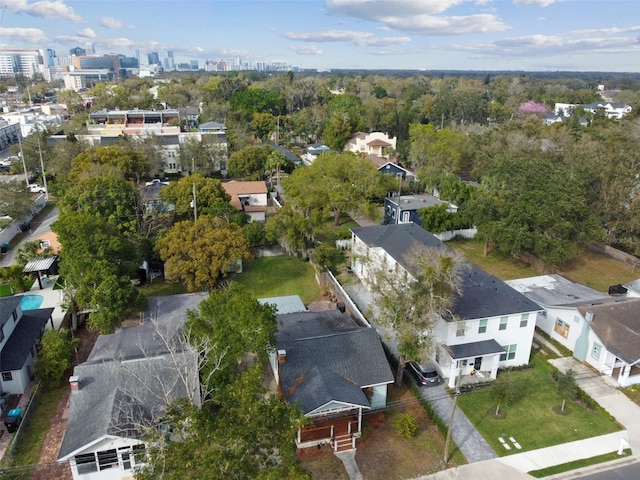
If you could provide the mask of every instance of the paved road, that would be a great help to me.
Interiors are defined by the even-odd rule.
[[[608,470],[581,476],[573,476],[572,479],[577,480],[635,480],[640,479],[640,462],[636,462],[629,465],[617,467]]]
[[[17,249],[19,248],[21,244],[33,238],[49,231],[51,223],[57,219],[58,215],[58,208],[53,208],[46,214],[38,216],[30,222],[31,230],[28,235],[25,236],[19,244],[12,247],[0,260],[0,266],[8,266],[14,264],[14,260]]]

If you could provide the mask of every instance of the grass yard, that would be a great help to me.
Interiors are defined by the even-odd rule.
[[[2,463],[7,466],[28,465],[34,465],[38,463],[40,459],[41,451],[44,441],[50,427],[52,417],[55,415],[58,405],[64,394],[66,385],[49,391],[41,391],[39,397],[22,436],[19,441],[13,455],[9,459],[5,458]]]
[[[634,271],[624,264],[599,253],[585,249],[578,259],[561,267],[561,272],[572,280],[602,292],[608,291],[608,287],[619,283],[623,284],[640,277],[640,273]],[[491,251],[487,257],[483,256],[484,243],[474,240],[453,240],[445,243],[450,247],[463,254],[469,260],[485,270],[503,280],[508,280],[518,278],[541,275],[541,272],[522,262],[495,250]]]
[[[522,447],[522,451],[531,450],[610,433],[620,430],[621,426],[603,410],[590,412],[578,403],[568,401],[566,407],[569,413],[562,416],[553,410],[561,406],[562,400],[551,378],[552,366],[534,354],[532,361],[533,368],[516,373],[526,379],[526,383],[529,387],[523,398],[516,403],[500,409],[506,414],[505,418],[499,419],[493,417],[497,402],[491,397],[491,387],[472,391],[459,397],[458,405],[487,441],[500,456],[520,452],[514,449],[507,451],[498,440],[501,435],[512,436]]]
[[[322,290],[315,280],[315,271],[311,263],[289,256],[269,257],[257,258],[250,262],[245,263],[243,273],[230,276],[229,278],[241,284],[257,298],[261,298],[296,294],[301,297],[305,305],[322,297]]]
[[[631,455],[631,449],[625,449],[621,455],[615,452],[579,460],[543,469],[542,469],[529,472],[527,473],[535,478],[543,478],[574,470],[588,466],[595,465],[620,459]]]
[[[140,287],[139,290],[145,297],[156,296],[164,296],[187,293],[186,286],[181,282],[166,282],[163,277],[156,277],[150,285],[145,285]]]

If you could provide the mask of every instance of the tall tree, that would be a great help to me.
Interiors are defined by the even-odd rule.
[[[392,331],[398,346],[399,358],[398,369],[396,373],[396,385],[402,385],[404,367],[408,361],[422,361],[426,354],[433,353],[436,348],[434,330],[440,318],[451,318],[450,310],[455,293],[461,293],[462,277],[465,266],[463,259],[447,247],[432,248],[416,244],[406,254],[406,262],[414,267],[410,275],[389,270],[383,266],[371,265],[370,270],[372,274],[371,283],[375,293],[375,302],[379,312],[377,319],[379,323]]]
[[[228,167],[229,175],[233,178],[241,178],[247,180],[260,180],[264,178],[268,158],[272,147],[266,146],[248,146],[230,156],[228,163]]]
[[[329,152],[319,157],[311,166],[296,169],[283,183],[287,198],[294,208],[308,218],[318,214],[330,214],[334,219],[335,225],[339,225],[341,216],[352,211],[361,212],[372,215],[374,201],[383,198],[387,191],[391,190],[391,183],[394,179],[379,172],[373,163],[363,157],[349,153],[338,154]]]
[[[240,227],[236,224],[226,222],[220,218],[203,215],[196,221],[184,221],[176,223],[173,228],[157,241],[156,248],[161,258],[165,263],[165,274],[168,279],[174,281],[184,281],[188,290],[192,292],[204,289],[211,291],[217,286],[221,279],[227,276],[229,272],[236,270],[238,261],[248,260],[252,258],[249,250],[248,243]]]
[[[160,197],[165,201],[174,205],[176,214],[179,218],[186,218],[192,214],[193,210],[193,193],[195,184],[196,208],[201,211],[219,206],[221,203],[228,204],[230,198],[224,189],[220,180],[211,178],[206,178],[200,173],[196,173],[187,177],[182,177],[176,182],[172,182],[160,191]]]

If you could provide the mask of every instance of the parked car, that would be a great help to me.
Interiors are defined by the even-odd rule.
[[[405,368],[409,374],[413,377],[418,386],[435,386],[441,383],[441,379],[435,368],[423,366],[415,362],[408,362]]]
[[[161,181],[160,179],[156,178],[152,180],[147,182],[146,181],[146,186],[149,187],[154,187],[164,185],[169,185],[169,182],[167,181]]]
[[[29,184],[28,186],[29,190],[33,193],[45,193],[45,188],[37,184]]]

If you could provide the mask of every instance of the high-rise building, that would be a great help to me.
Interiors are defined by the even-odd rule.
[[[86,51],[84,48],[78,47],[77,47],[70,49],[70,51],[69,52],[71,56],[82,56],[86,55]]]
[[[94,46],[92,42],[87,42],[85,46],[86,54],[87,55],[95,55],[95,50]]]
[[[167,57],[166,66],[168,70],[174,70],[175,66],[174,53],[173,51],[167,51]]]
[[[190,60],[189,66],[190,70],[197,70],[199,69],[199,65],[198,60]]]
[[[38,50],[0,50],[0,76],[5,78],[19,76],[25,76],[31,78],[36,73],[42,73],[44,66],[44,62],[42,56]]]
[[[151,65],[155,65],[162,66],[162,64],[159,57],[158,52],[150,52],[148,55],[148,64]]]
[[[140,53],[139,49],[135,49],[134,56],[138,61],[139,64],[140,61]]]

